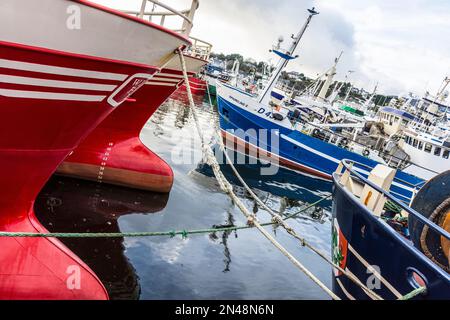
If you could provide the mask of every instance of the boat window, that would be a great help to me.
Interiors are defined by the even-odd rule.
[[[446,159],[449,159],[450,150],[444,150],[442,157]]]
[[[423,142],[421,141],[419,141],[418,148],[420,150],[424,149],[423,148]]]
[[[413,147],[417,147],[418,141],[415,139],[413,139]]]
[[[407,126],[408,125],[408,121],[404,119],[402,119],[402,124],[403,126]]]
[[[432,149],[432,145],[430,143],[426,143],[425,146],[425,147],[424,151],[428,153],[430,153]]]
[[[439,156],[440,156],[441,152],[442,149],[439,147],[435,147],[434,154],[434,155]]]

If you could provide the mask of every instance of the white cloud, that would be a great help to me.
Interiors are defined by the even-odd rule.
[[[382,88],[390,92],[412,91],[421,94],[426,90],[436,91],[443,78],[450,70],[450,43],[444,39],[450,39],[450,3],[443,1],[406,0],[398,1],[379,0],[359,1],[342,0],[324,2],[324,9],[337,10],[355,27],[355,49],[360,55],[358,69],[367,77],[379,80]]]
[[[315,17],[297,52],[301,56],[288,67],[313,76],[326,70],[340,51],[344,49],[344,55],[338,69],[337,79],[342,79],[347,70],[357,70],[352,77],[356,84],[371,89],[376,82],[380,82],[380,89],[386,93],[397,93],[409,91],[422,94],[426,89],[435,92],[444,76],[450,74],[450,1],[444,0],[315,0],[200,0],[200,6],[195,18],[195,25],[192,34],[212,43],[216,52],[237,53],[259,60],[267,60],[271,55],[268,51],[281,34],[287,39],[291,33],[296,33],[307,17],[306,9],[314,5],[321,14]],[[103,4],[117,6],[126,4],[126,8],[138,8],[140,0],[115,1],[111,0],[95,0]],[[187,8],[191,0],[163,0],[163,2],[179,9]],[[272,62],[277,60],[272,56]]]

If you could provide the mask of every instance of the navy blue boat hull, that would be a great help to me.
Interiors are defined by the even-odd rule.
[[[378,163],[368,158],[332,144],[325,142],[296,130],[290,129],[276,123],[273,119],[271,108],[259,106],[257,113],[251,112],[244,102],[237,101],[231,102],[218,94],[217,98],[222,134],[226,140],[233,140],[232,143],[243,143],[247,149],[251,145],[255,145],[258,149],[269,153],[279,159],[279,165],[307,175],[326,180],[331,181],[333,172],[337,169],[339,162],[343,159],[349,159],[372,168]],[[390,190],[401,200],[407,202],[412,198],[414,186],[419,189],[424,180],[398,170],[395,177],[408,183],[409,187],[394,184]],[[249,95],[229,86],[224,85],[228,90],[236,90],[239,95],[246,96]],[[267,133],[260,139],[260,129],[269,130],[272,134]],[[272,142],[276,136],[277,144]],[[362,174],[367,176],[367,172]]]
[[[450,275],[438,267],[433,263],[408,240],[400,235],[387,224],[376,217],[356,198],[342,187],[336,180],[339,176],[335,175],[334,179],[332,212],[333,224],[332,238],[333,242],[332,253],[334,261],[353,273],[364,284],[374,284],[374,276],[367,266],[367,264],[379,271],[382,277],[398,291],[396,296],[385,284],[381,283],[379,289],[372,290],[385,299],[396,299],[401,295],[405,295],[418,287],[417,275],[426,285],[428,292],[413,299],[450,299]],[[355,284],[345,276],[335,271],[333,275],[333,291],[342,298],[369,299],[367,295]]]

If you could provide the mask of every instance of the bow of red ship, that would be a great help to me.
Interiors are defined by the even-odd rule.
[[[158,65],[164,61],[179,47],[189,43],[186,38],[145,21],[85,1],[45,0],[30,2],[3,0],[0,6],[0,231],[13,232],[46,233],[45,229],[35,217],[33,206],[36,196],[64,158],[106,117],[142,87],[159,69]],[[101,282],[91,269],[56,238],[16,237],[0,237],[0,299],[107,299],[108,295]],[[80,28],[70,28],[66,23],[71,12],[80,13],[82,24]]]

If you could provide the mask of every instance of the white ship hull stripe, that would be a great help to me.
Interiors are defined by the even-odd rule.
[[[161,76],[169,77],[178,78],[182,78],[185,76],[176,74],[163,73],[159,73],[156,75]]]
[[[129,76],[127,75],[114,73],[94,71],[52,66],[32,63],[9,60],[4,59],[0,59],[0,67],[5,68],[26,71],[69,76],[78,77],[83,77],[87,78],[109,80],[123,81]]]
[[[181,79],[173,79],[165,78],[157,77],[153,77],[152,80],[158,81],[173,82],[177,83],[181,81]]]
[[[176,84],[174,83],[170,83],[156,82],[152,82],[154,81],[150,82],[150,81],[146,83],[146,85],[150,85],[163,86],[176,86]]]
[[[117,86],[113,85],[97,84],[91,83],[75,82],[67,81],[51,80],[38,78],[20,77],[21,76],[4,75],[0,74],[0,83],[4,83],[25,85],[38,86],[58,88],[75,89],[87,90],[98,91],[105,91],[110,92],[114,90]]]
[[[60,100],[72,101],[95,102],[99,102],[104,100],[107,96],[95,95],[72,94],[64,93],[41,92],[37,91],[27,91],[4,89],[0,89],[0,96],[3,96],[17,98],[35,99]]]

